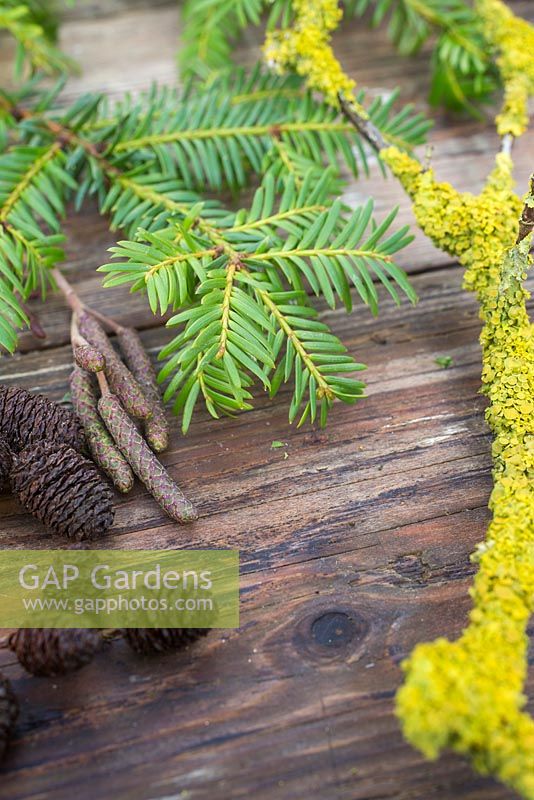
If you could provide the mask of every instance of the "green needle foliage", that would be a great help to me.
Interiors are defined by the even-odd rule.
[[[319,175],[326,166],[338,167],[340,160],[354,174],[369,171],[368,152],[351,124],[334,109],[306,92],[300,78],[275,76],[257,68],[249,75],[239,70],[231,77],[220,76],[204,91],[190,89],[182,95],[165,90],[155,90],[134,101],[129,98],[96,118],[84,126],[93,140],[109,142],[109,152],[122,163],[142,165],[152,162],[161,175],[176,175],[189,187],[219,190],[227,186],[235,190],[248,185],[251,172],[262,176],[267,170],[280,177],[292,172],[298,178],[314,167]],[[424,141],[431,124],[410,105],[396,113],[394,107],[398,94],[394,93],[387,101],[376,99],[369,106],[370,118],[390,143],[409,150]],[[366,104],[363,91],[358,99]]]
[[[107,286],[123,285],[145,292],[154,315],[173,311],[169,324],[170,338],[160,354],[165,363],[159,376],[186,432],[196,406],[202,402],[214,417],[251,408],[253,385],[258,381],[273,397],[284,383],[292,382],[289,419],[324,423],[335,400],[352,403],[364,395],[364,383],[353,375],[363,369],[323,321],[311,299],[315,295],[333,308],[340,302],[350,312],[355,297],[377,314],[380,282],[398,303],[402,294],[415,301],[410,284],[392,257],[411,240],[406,228],[393,231],[394,211],[378,224],[372,217],[372,200],[351,212],[337,197],[342,172],[370,172],[369,150],[358,132],[341,114],[312,95],[298,77],[273,75],[259,68],[218,75],[202,88],[192,82],[182,91],[164,87],[111,103],[102,95],[87,94],[65,108],[57,102],[64,78],[45,90],[38,74],[14,92],[0,91],[0,124],[5,149],[0,158],[0,346],[13,353],[17,331],[28,322],[24,302],[37,288],[45,298],[51,268],[62,258],[62,220],[69,200],[79,209],[88,196],[95,196],[112,229],[122,229],[128,238],[113,249],[113,262],[104,266]],[[410,106],[396,111],[397,94],[368,101],[363,91],[357,99],[368,108],[369,118],[387,141],[409,151],[424,140],[430,124]],[[248,207],[236,212],[205,193],[231,189],[233,193],[259,179],[261,183]]]
[[[62,53],[54,44],[57,31],[57,19],[53,5],[35,0],[28,2],[18,2],[18,0],[4,0],[0,7],[0,31],[4,30],[14,38],[17,45],[15,63],[15,76],[20,80],[27,66],[31,72],[41,71],[50,74],[67,72],[73,69],[74,62]]]
[[[389,35],[401,54],[412,55],[418,52],[428,39],[434,36],[434,46],[431,59],[431,82],[430,101],[435,105],[441,104],[456,109],[465,109],[476,115],[480,115],[475,103],[489,99],[489,95],[497,88],[498,80],[488,47],[484,40],[478,18],[472,8],[463,0],[352,0],[347,6],[347,14],[362,15],[370,10],[372,26],[378,26],[387,18]]]
[[[368,151],[351,125],[305,91],[299,78],[274,76],[256,69],[250,75],[239,71],[233,79],[221,76],[206,90],[155,88],[138,98],[127,97],[113,105],[100,95],[85,95],[65,109],[56,105],[63,81],[44,91],[36,80],[11,93],[0,93],[0,110],[9,144],[3,158],[0,255],[3,280],[0,307],[3,324],[0,345],[12,353],[16,346],[16,332],[26,321],[22,303],[37,287],[45,297],[49,270],[61,257],[61,221],[69,198],[80,208],[87,196],[97,195],[102,213],[109,216],[111,229],[122,229],[133,240],[141,228],[145,235],[161,232],[177,222],[184,224],[191,214],[213,227],[230,228],[228,212],[218,201],[200,196],[198,188],[238,188],[263,175],[270,192],[283,197],[287,184],[302,192],[304,187],[320,186],[326,209],[339,183],[339,164],[354,171],[369,169]],[[377,98],[369,106],[370,117],[391,142],[408,149],[423,140],[429,123],[409,107],[394,111],[395,94],[386,101]],[[332,284],[345,304],[349,303],[342,276],[347,270],[321,252],[316,255],[311,269],[303,260],[306,285],[332,303]],[[359,288],[367,303],[375,310],[376,296],[370,274],[390,286],[388,268],[381,271],[377,261],[370,273],[361,272]],[[170,287],[177,293],[170,303],[179,307],[193,297],[197,287],[178,281]],[[246,233],[253,243],[275,233],[256,221]],[[296,215],[288,213],[279,228],[288,234]],[[149,297],[153,307],[158,285],[148,281]],[[296,252],[294,261],[279,256],[286,272],[301,254]],[[318,265],[327,259],[327,280]],[[295,291],[303,290],[293,279],[290,284]],[[258,259],[267,266],[265,255]],[[315,220],[302,217],[309,225]]]
[[[60,220],[64,213],[64,188],[75,186],[73,179],[65,170],[65,156],[56,142],[44,147],[16,146],[0,157],[0,345],[9,352],[14,352],[17,340],[16,331],[28,323],[22,302],[34,291],[39,288],[44,299],[49,269],[63,257],[61,246],[63,238],[60,232]]]
[[[464,109],[476,116],[481,116],[477,105],[488,100],[498,85],[498,76],[482,34],[477,16],[468,2],[461,0],[348,0],[344,4],[345,16],[369,14],[374,27],[387,20],[389,36],[402,54],[414,56],[431,37],[434,43],[431,59],[431,77],[430,100],[433,105],[442,105],[454,109]],[[232,53],[236,39],[247,25],[260,25],[263,12],[267,12],[267,28],[286,27],[290,24],[292,13],[290,0],[186,0],[183,9],[184,26],[180,56],[181,72],[186,77],[195,77],[211,82],[215,73],[233,68]]]
[[[206,80],[212,72],[226,68],[231,63],[231,55],[233,43],[241,31],[250,24],[259,25],[266,0],[185,0],[182,7],[182,17],[184,28],[182,37],[183,45],[179,52],[179,62],[183,77],[194,76]]]
[[[170,219],[167,227],[156,232],[139,231],[135,240],[120,242],[112,251],[116,260],[99,268],[108,275],[105,286],[130,285],[133,291],[146,291],[153,313],[180,310],[167,324],[181,330],[161,352],[161,358],[170,358],[160,373],[160,381],[170,380],[165,393],[166,400],[174,398],[173,410],[182,415],[182,429],[186,433],[197,401],[202,398],[213,417],[251,407],[251,384],[257,379],[274,397],[281,385],[292,378],[294,386],[289,415],[291,420],[325,422],[335,398],[352,404],[363,395],[364,383],[346,374],[365,368],[348,355],[343,344],[320,319],[309,298],[310,291],[334,308],[340,300],[349,312],[352,307],[351,286],[375,314],[378,309],[378,295],[374,280],[381,281],[397,303],[402,292],[415,302],[415,296],[403,272],[391,257],[411,241],[406,228],[390,233],[396,210],[377,225],[372,218],[372,201],[349,213],[340,200],[328,204],[329,175],[317,182],[312,172],[299,184],[290,176],[278,203],[274,178],[268,174],[256,192],[249,210],[221,213],[219,206],[204,214],[202,204],[193,204],[188,215],[179,220]]]

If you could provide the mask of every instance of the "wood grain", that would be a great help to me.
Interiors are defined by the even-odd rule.
[[[235,547],[242,551],[241,629],[218,631],[184,654],[155,659],[135,658],[121,642],[113,642],[83,671],[60,681],[26,677],[7,650],[0,651],[0,666],[13,681],[23,706],[17,734],[0,776],[0,800],[199,800],[253,797],[265,800],[506,800],[513,796],[491,780],[475,776],[463,760],[449,755],[430,765],[404,743],[393,713],[393,697],[401,679],[400,662],[418,641],[459,634],[467,616],[473,568],[468,556],[487,528],[491,462],[480,387],[479,317],[474,299],[461,289],[461,270],[420,235],[402,258],[421,300],[398,309],[384,296],[378,319],[363,309],[350,316],[321,307],[321,313],[356,357],[368,363],[369,398],[354,408],[338,406],[326,431],[293,428],[287,424],[287,390],[273,402],[258,394],[255,410],[231,420],[216,421],[196,413],[188,438],[182,439],[175,421],[165,464],[198,504],[202,518],[186,530],[171,523],[141,487],[117,502],[116,524],[101,544],[104,548]],[[69,13],[61,34],[65,48],[81,62],[84,72],[65,90],[66,101],[87,90],[137,91],[155,80],[174,81],[178,17],[175,4],[114,1],[108,4],[81,1]],[[69,220],[66,270],[85,301],[137,328],[153,355],[169,335],[141,297],[103,288],[94,271],[115,239],[91,205]],[[420,102],[428,87],[425,56],[405,61],[393,53],[382,30],[370,33],[361,23],[350,22],[336,36],[336,50],[359,83],[384,93],[401,84],[404,98]],[[44,392],[56,401],[64,395],[72,362],[68,339],[68,313],[57,297],[38,308],[49,338],[41,344],[24,334],[19,354],[0,360],[0,381]],[[438,117],[432,159],[440,176],[464,190],[478,191],[498,145],[492,127]],[[11,497],[1,496],[0,547],[62,546],[20,511]],[[383,181],[375,168],[370,178],[347,184],[345,195],[352,204],[374,195],[379,213],[399,202],[401,221],[411,220],[409,205],[393,180]],[[525,137],[516,150],[517,178],[526,187],[533,137]],[[256,60],[261,34],[249,32],[238,54],[244,64]],[[10,51],[1,44],[0,78],[5,79]],[[531,2],[515,2],[513,8],[534,20]],[[441,355],[451,355],[455,365],[443,371],[434,360]],[[287,443],[283,449],[271,449],[273,439]],[[534,699],[532,674],[527,688]]]

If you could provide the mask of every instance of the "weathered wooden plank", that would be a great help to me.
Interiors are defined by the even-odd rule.
[[[324,312],[336,331],[346,340],[351,352],[361,353],[370,366],[368,374],[370,398],[355,408],[338,406],[327,432],[315,433],[309,429],[296,430],[287,424],[287,389],[273,403],[260,394],[257,409],[234,420],[214,421],[204,412],[195,415],[190,435],[184,441],[174,420],[172,446],[163,458],[173,473],[194,496],[205,519],[186,534],[188,540],[217,542],[209,534],[214,516],[228,517],[224,529],[235,525],[234,515],[243,512],[233,540],[238,542],[257,506],[281,503],[280,528],[293,525],[294,508],[283,510],[288,497],[306,497],[308,492],[344,493],[348,509],[361,490],[368,499],[360,513],[368,513],[385,486],[392,492],[402,473],[407,472],[408,487],[414,480],[414,472],[440,468],[443,461],[454,462],[453,475],[458,468],[457,460],[466,459],[466,469],[472,469],[469,458],[487,458],[487,433],[482,418],[483,400],[476,395],[479,384],[478,322],[473,299],[460,290],[461,271],[454,268],[415,277],[415,285],[422,298],[416,309],[407,304],[397,312],[387,309],[388,328],[380,332],[381,319],[346,316],[341,310]],[[0,378],[60,399],[66,390],[72,359],[69,347],[19,355],[9,361],[10,371],[0,371]],[[139,492],[121,501],[116,525],[119,547],[125,534],[138,527],[148,527],[152,538],[154,525],[162,523],[164,541],[176,534],[146,494]],[[10,524],[27,531],[17,542],[20,546],[34,536],[39,527],[13,515],[17,507],[11,497],[1,501],[4,520],[3,541],[10,541]],[[154,350],[167,333],[160,329],[143,334],[148,347]],[[448,370],[439,369],[434,358],[444,353],[452,355],[456,366]],[[288,442],[287,449],[271,450],[272,439]],[[249,444],[251,425],[256,429],[254,447]],[[359,484],[374,485],[369,495]],[[447,294],[455,299],[448,308]],[[297,538],[297,552],[304,543]]]
[[[333,508],[319,507],[311,552],[306,544],[308,531],[299,529],[293,517],[278,529],[284,504],[259,503],[251,510],[231,510],[202,521],[208,532],[201,543],[223,543],[254,544],[244,563],[255,572],[244,577],[241,634],[214,634],[196,652],[156,662],[133,661],[120,644],[80,675],[65,679],[60,693],[49,684],[22,677],[18,666],[7,667],[26,700],[20,742],[11,755],[0,796],[67,798],[75,790],[81,797],[158,798],[178,796],[184,790],[199,798],[217,793],[238,798],[253,791],[261,797],[399,797],[478,798],[504,798],[510,795],[486,780],[476,779],[460,760],[449,758],[428,766],[402,742],[391,714],[391,697],[399,678],[397,663],[417,640],[459,631],[467,606],[468,553],[482,534],[488,514],[483,507],[489,487],[489,462],[476,391],[478,383],[477,323],[471,299],[459,293],[459,270],[417,277],[428,286],[418,310],[405,308],[397,326],[391,316],[384,337],[373,340],[381,321],[356,325],[351,337],[361,346],[372,346],[378,385],[374,399],[349,412],[360,446],[348,440],[348,450],[363,446],[380,462],[378,429],[389,427],[421,446],[426,416],[442,418],[445,430],[428,420],[432,437],[459,438],[445,428],[467,412],[476,426],[461,443],[471,450],[470,437],[480,430],[480,469],[470,475],[459,458],[448,476],[438,461],[433,495],[441,507],[428,509],[429,492],[414,488],[414,476],[394,502],[404,506],[406,524],[383,530],[377,524],[377,494],[362,515],[336,522],[340,495],[332,493]],[[372,633],[332,654],[328,645],[317,648],[310,621],[328,613],[340,615],[368,623]],[[436,314],[440,295],[447,296],[442,284],[454,276],[456,302],[464,297],[467,307],[452,302],[447,313],[460,318],[466,365],[446,372],[431,367],[434,353],[450,352],[450,320]],[[307,465],[311,447],[323,462],[337,457],[352,427],[341,419],[325,438],[304,432],[292,433],[283,472],[292,480],[293,436],[300,440]],[[281,405],[261,420],[272,424],[253,443],[255,469],[260,477],[278,465],[281,454],[269,450],[269,437],[282,438],[287,427]],[[235,454],[242,452],[234,437],[249,435],[252,414],[237,420],[200,426],[192,435],[193,447],[207,440],[215,450],[224,429]],[[136,532],[127,546],[178,544],[158,528]],[[426,349],[423,334],[428,325],[434,335],[426,354],[428,373],[418,374],[412,347]],[[398,404],[398,381],[413,382],[418,397]],[[206,476],[213,492],[217,492],[229,463],[225,452],[216,475]],[[430,415],[418,381],[435,383],[438,394],[428,398]],[[228,477],[231,485],[249,470],[242,462]],[[55,373],[48,374],[54,396],[64,388]],[[67,349],[55,352],[53,363],[69,360]],[[464,394],[466,409],[449,409]],[[461,370],[459,385],[448,384],[456,370]],[[156,344],[160,332],[149,332],[146,340]],[[399,593],[385,605],[381,593]],[[263,558],[261,542],[276,558]],[[416,522],[429,509],[433,519]],[[391,476],[385,472],[383,486],[391,487]],[[297,508],[309,515],[309,491],[308,502]],[[416,477],[429,477],[426,465]],[[391,411],[382,404],[390,395]],[[346,322],[338,312],[335,324]],[[28,353],[20,361],[36,359]]]
[[[442,521],[438,528],[413,525],[406,533],[421,555],[407,562],[395,534],[383,545],[392,546],[388,568],[373,575],[356,561],[354,553],[273,570],[261,578],[245,578],[241,634],[214,634],[194,652],[156,661],[135,659],[119,644],[112,645],[112,657],[100,658],[82,674],[64,679],[60,693],[51,682],[24,678],[16,683],[29,703],[48,703],[39,723],[29,725],[11,759],[18,757],[18,770],[7,774],[4,787],[13,799],[42,792],[43,766],[39,753],[54,751],[54,797],[63,798],[76,787],[81,797],[167,797],[186,789],[201,798],[220,791],[226,796],[241,797],[253,788],[261,797],[348,796],[358,797],[405,796],[397,793],[399,777],[410,789],[410,797],[478,797],[470,790],[485,787],[491,797],[507,797],[486,781],[474,780],[463,763],[450,758],[428,767],[401,742],[390,712],[391,697],[399,677],[398,662],[417,639],[459,631],[466,609],[467,578],[471,569],[465,550],[453,559],[445,553],[430,555],[437,535],[457,537],[459,552],[482,520],[467,512]],[[340,631],[331,643],[327,614]],[[83,775],[91,775],[91,785],[84,791]],[[20,669],[9,666],[8,673],[17,676]],[[282,780],[284,793],[276,792]]]
[[[453,268],[415,277],[422,300],[417,310],[405,305],[382,331],[380,319],[348,318],[341,312],[325,312],[373,365],[373,397],[355,409],[341,408],[336,423],[324,434],[288,430],[283,398],[239,418],[219,423],[199,419],[185,443],[175,433],[167,461],[177,475],[182,462],[208,516],[186,533],[188,546],[240,546],[244,560],[241,633],[215,633],[193,653],[153,662],[133,660],[120,643],[80,675],[67,678],[60,693],[44,683],[25,678],[8,653],[1,657],[26,699],[28,716],[34,703],[42,709],[36,722],[24,716],[19,745],[9,758],[17,765],[1,788],[11,798],[38,795],[65,798],[91,774],[87,797],[170,798],[186,791],[199,798],[216,793],[239,798],[252,790],[261,797],[396,797],[400,780],[413,797],[507,797],[501,790],[473,776],[461,761],[449,758],[429,767],[401,741],[391,710],[391,698],[399,679],[398,662],[418,639],[459,632],[468,604],[466,591],[472,568],[467,557],[487,522],[485,504],[490,484],[488,446],[478,397],[478,326],[473,299],[460,292],[460,271]],[[160,517],[148,497],[137,495],[120,503],[117,532],[105,546],[177,546],[183,534]],[[70,360],[68,347],[18,357],[16,379],[61,397]],[[34,541],[37,528],[25,518],[9,516],[12,501],[3,499],[4,543],[17,546]],[[321,631],[328,614],[349,630],[348,641],[329,646]],[[446,372],[432,362],[436,355],[453,351],[457,366]],[[272,437],[288,441],[288,459],[269,448]],[[144,334],[149,346],[157,345],[163,332],[156,330]],[[32,371],[47,356],[50,360],[41,378]],[[452,335],[452,315],[459,329]]]

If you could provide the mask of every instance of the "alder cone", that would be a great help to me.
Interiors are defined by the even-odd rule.
[[[0,672],[0,759],[4,755],[11,737],[19,711],[17,699],[12,690],[10,682]]]
[[[0,434],[7,442],[14,452],[19,452],[33,442],[49,441],[65,443],[78,452],[83,452],[85,447],[83,427],[73,412],[52,402],[42,395],[34,395],[19,387],[0,387]]]
[[[79,541],[104,534],[112,525],[114,515],[112,506],[113,498],[110,486],[103,481],[95,465],[90,461],[65,444],[55,444],[51,442],[42,442],[25,449],[16,458],[10,474],[12,490],[26,510],[39,520],[51,531]]]
[[[59,676],[79,669],[90,662],[101,645],[102,641],[101,635],[97,630],[89,629],[21,629],[10,636],[9,647],[16,655],[19,662],[27,672],[35,676]]]
[[[0,491],[7,487],[9,482],[9,475],[12,467],[13,459],[13,454],[6,440],[0,437]]]
[[[162,628],[154,629],[124,629],[124,635],[126,640],[132,649],[139,654],[147,654],[163,653],[175,650],[181,650],[209,633],[209,628],[166,629]]]

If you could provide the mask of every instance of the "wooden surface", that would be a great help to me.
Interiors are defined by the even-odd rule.
[[[491,486],[489,444],[479,387],[479,323],[474,299],[461,290],[461,270],[420,237],[401,257],[421,298],[419,306],[396,308],[384,298],[378,320],[362,309],[348,318],[342,310],[323,314],[356,357],[368,363],[369,398],[355,408],[338,406],[326,431],[295,430],[287,424],[287,390],[273,403],[259,396],[256,410],[236,419],[216,422],[198,413],[185,441],[175,429],[165,463],[200,507],[201,520],[186,530],[171,523],[141,488],[117,502],[116,523],[102,547],[239,547],[242,566],[241,629],[216,632],[186,653],[154,659],[135,658],[122,643],[112,643],[87,669],[60,681],[27,677],[6,650],[0,651],[0,666],[13,681],[23,706],[15,741],[0,775],[1,800],[210,800],[253,796],[257,800],[505,800],[513,795],[491,780],[475,776],[462,759],[449,755],[429,765],[403,741],[393,714],[393,698],[402,676],[398,664],[418,641],[459,634],[469,608],[468,589],[474,572],[468,556],[483,535],[489,518],[486,506]],[[87,89],[140,89],[154,79],[172,81],[178,21],[174,4],[102,4],[108,15],[97,16],[94,3],[80,3],[63,28],[64,45],[85,68],[64,93],[70,98]],[[167,337],[140,297],[129,297],[120,289],[103,291],[95,271],[113,239],[93,208],[70,220],[67,272],[86,301],[142,329],[145,343],[155,351]],[[424,57],[404,61],[393,53],[382,32],[369,33],[361,23],[350,22],[336,37],[336,49],[358,82],[386,92],[400,82],[408,99],[424,97],[428,85]],[[26,334],[18,355],[0,361],[0,379],[62,398],[71,365],[67,313],[59,299],[50,298],[41,314],[49,339],[40,347]],[[478,190],[498,144],[491,127],[440,118],[432,137],[436,170],[460,188]],[[0,497],[1,547],[62,546],[19,510],[12,498]],[[376,170],[369,180],[348,184],[346,195],[354,203],[374,194],[379,210],[400,202],[402,219],[411,219],[408,203],[392,180],[384,182]],[[533,141],[529,136],[516,147],[517,179],[525,187]],[[244,63],[256,59],[258,34],[250,33],[239,54]],[[532,2],[514,2],[516,10],[534,20]],[[0,73],[5,80],[10,48],[1,46]],[[450,354],[455,365],[444,371],[434,359]],[[270,449],[273,439],[288,442],[284,449]]]

